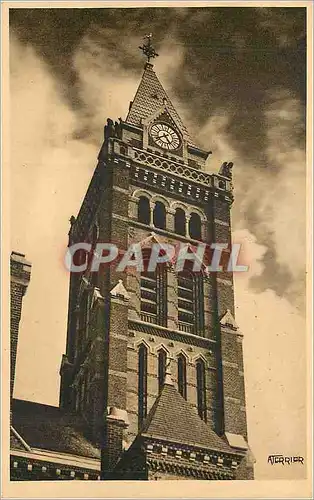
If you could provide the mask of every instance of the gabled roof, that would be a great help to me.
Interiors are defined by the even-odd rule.
[[[170,114],[174,117],[175,121],[179,126],[181,131],[190,145],[196,147],[187,130],[175,109],[153,69],[153,65],[149,63],[146,63],[143,75],[126,119],[126,122],[136,126],[141,126],[142,121],[146,119],[158,111],[164,104],[164,99],[166,99],[166,107]]]
[[[220,452],[229,453],[237,453],[221,438],[201,419],[192,405],[183,398],[172,384],[166,383],[150,411],[141,432],[141,436],[158,439],[162,439],[167,441]]]

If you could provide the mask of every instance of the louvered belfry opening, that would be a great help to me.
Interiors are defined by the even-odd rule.
[[[154,271],[149,271],[148,266],[151,250],[146,248],[143,252],[144,269],[141,273],[140,282],[141,316],[142,321],[163,326],[167,326],[167,269],[165,264],[159,264]]]
[[[183,331],[187,333],[192,333],[200,336],[204,336],[204,293],[203,274],[200,272],[193,272],[193,271],[188,264],[187,269],[186,269],[178,273],[177,278],[178,315],[178,320],[179,330]]]

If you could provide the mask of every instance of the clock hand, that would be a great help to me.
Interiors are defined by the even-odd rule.
[[[166,137],[166,139],[168,144],[171,144],[172,140],[171,139],[171,135],[170,138],[168,134]]]

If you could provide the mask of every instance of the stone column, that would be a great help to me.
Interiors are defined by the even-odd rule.
[[[138,197],[130,196],[129,201],[129,218],[133,220],[137,220],[138,218],[138,205],[139,199]]]
[[[155,202],[152,202],[151,200],[149,201],[150,205],[150,227],[153,228],[154,228],[153,211],[154,213]]]
[[[166,227],[167,231],[172,232],[174,232],[175,228],[174,224],[174,220],[175,210],[169,207],[166,207]]]
[[[186,222],[186,237],[189,238],[190,238],[189,227],[189,222],[191,217],[189,213],[188,215],[186,212],[185,216]]]

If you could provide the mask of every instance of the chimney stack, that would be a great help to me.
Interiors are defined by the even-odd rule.
[[[11,298],[10,321],[10,395],[12,401],[14,386],[16,361],[18,341],[19,325],[22,308],[22,301],[30,280],[31,270],[31,264],[25,259],[25,255],[17,252],[11,252],[10,265],[11,285],[10,292]]]

